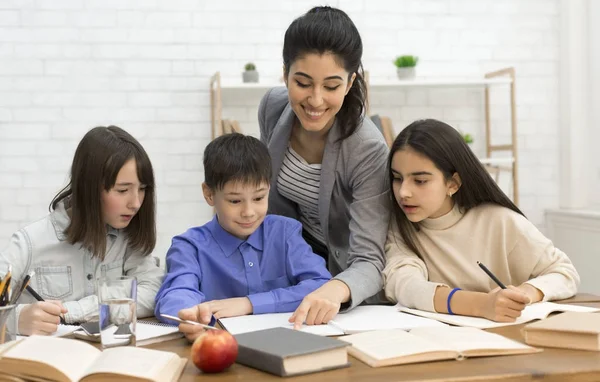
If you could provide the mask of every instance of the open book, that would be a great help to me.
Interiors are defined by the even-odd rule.
[[[374,305],[358,306],[347,313],[339,313],[326,325],[303,325],[300,331],[323,336],[335,336],[358,333],[367,331],[389,329],[401,329],[408,330],[419,327],[444,326],[441,322],[400,312],[396,306]],[[219,319],[219,324],[233,335],[278,327],[293,329],[293,324],[287,321],[293,313],[276,313],[272,314],[250,315]]]
[[[368,332],[342,337],[338,339],[351,343],[348,353],[372,367],[385,366],[473,357],[508,355],[534,353],[543,351],[498,335],[474,328],[448,327],[415,328],[409,332],[401,330],[389,330]]]
[[[590,307],[565,304],[558,304],[550,302],[538,302],[525,307],[521,315],[515,322],[505,323],[492,321],[484,318],[467,316],[453,315],[425,311],[404,307],[398,305],[399,309],[404,312],[440,321],[446,323],[459,326],[471,327],[483,329],[506,326],[520,324],[532,321],[538,319],[543,319],[552,313],[557,312],[565,312],[569,311],[578,312],[593,312],[600,311],[600,309]]]
[[[111,379],[122,381],[177,381],[187,361],[173,353],[134,347],[116,347],[102,351],[87,343],[72,339],[38,336],[32,336],[6,345],[0,348],[0,374],[6,374],[26,379],[41,379],[53,381],[68,382],[82,381],[89,382]]]

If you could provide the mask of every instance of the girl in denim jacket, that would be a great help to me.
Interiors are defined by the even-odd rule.
[[[8,245],[0,254],[0,274],[6,273],[8,265],[12,265],[13,279],[18,282],[28,273],[35,272],[29,284],[47,301],[39,302],[25,290],[19,299],[16,314],[19,333],[25,335],[46,335],[56,332],[61,315],[67,323],[84,322],[98,317],[98,303],[96,292],[96,279],[101,276],[117,277],[123,275],[134,276],[138,279],[137,312],[138,317],[152,316],[154,307],[154,297],[161,284],[163,273],[150,255],[156,243],[154,177],[151,162],[139,142],[128,133],[116,126],[94,128],[85,135],[77,147],[72,164],[69,184],[55,196],[50,205],[50,214],[18,231],[12,236]]]

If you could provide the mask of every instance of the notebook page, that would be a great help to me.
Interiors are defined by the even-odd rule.
[[[80,329],[80,325],[67,325],[60,324],[58,327],[57,331],[50,335],[50,337],[61,337],[66,336],[79,329]],[[27,338],[27,336],[17,335],[17,339]]]
[[[599,311],[600,309],[588,307],[547,302],[539,302],[526,307],[522,313],[521,317],[517,318],[515,322],[503,323],[492,321],[484,318],[467,316],[453,315],[423,311],[404,307],[400,307],[401,311],[424,317],[430,318],[454,325],[483,329],[515,325],[528,322],[537,319],[542,319],[552,312],[557,311],[569,311],[592,312]]]
[[[329,324],[339,328],[347,334],[351,334],[369,331],[377,330],[398,329],[409,330],[420,327],[442,327],[447,325],[435,320],[404,313],[399,311],[398,306],[373,305],[359,306],[346,313],[338,313]]]
[[[136,325],[136,341],[143,341],[154,338],[165,336],[170,334],[179,332],[178,326],[174,326],[165,324],[138,321]]]
[[[443,343],[439,343],[415,336],[411,333],[398,329],[373,331],[341,337],[339,339],[352,344],[354,348],[377,360],[382,360],[412,355],[421,353],[439,351],[453,351],[452,348],[445,347]]]
[[[418,328],[411,331],[411,334],[424,338],[446,344],[447,346],[451,347],[460,352],[481,349],[496,349],[501,350],[524,349],[530,349],[531,347],[500,335],[484,331],[480,329],[468,327],[445,327],[443,328]]]
[[[271,314],[249,315],[219,319],[219,321],[224,328],[233,335],[249,332],[272,328],[281,327],[292,329],[294,324],[287,322],[292,313],[273,313]],[[329,325],[302,325],[301,331],[323,336],[330,336],[343,335],[344,331]]]

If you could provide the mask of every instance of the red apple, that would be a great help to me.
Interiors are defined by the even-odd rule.
[[[191,348],[191,357],[194,364],[202,371],[206,373],[216,373],[222,371],[234,363],[238,354],[238,344],[234,337],[228,332],[224,330],[206,330],[195,340]]]

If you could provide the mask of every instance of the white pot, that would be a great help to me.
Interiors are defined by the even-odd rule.
[[[397,75],[399,79],[410,79],[415,78],[416,70],[415,72],[415,67],[398,67],[397,70]]]
[[[246,71],[242,72],[243,78],[243,82],[246,83],[257,83],[259,80],[259,75],[258,71],[254,70],[252,71]]]

